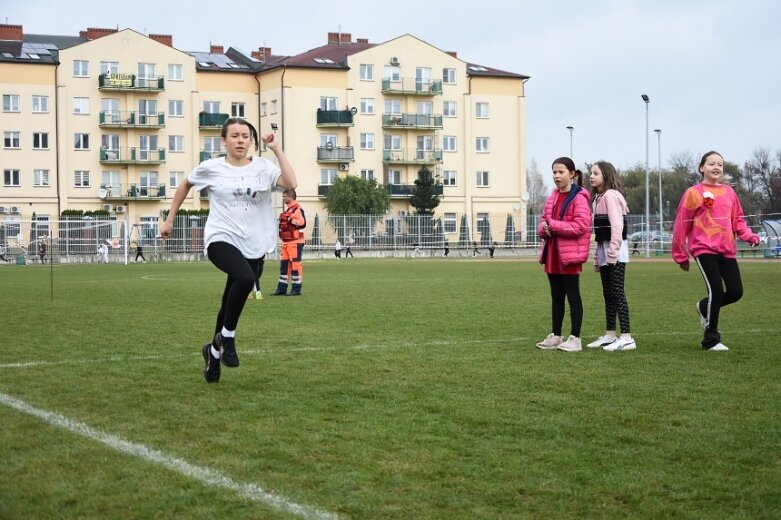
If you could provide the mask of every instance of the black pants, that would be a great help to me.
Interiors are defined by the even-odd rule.
[[[737,260],[733,258],[726,258],[722,255],[708,254],[702,254],[695,258],[706,285],[708,296],[698,302],[700,312],[709,321],[702,342],[702,347],[708,349],[721,341],[721,336],[718,330],[718,323],[721,308],[740,300],[743,294],[743,288]]]
[[[145,262],[146,262],[146,260],[143,254],[143,252],[139,251],[137,251],[136,254],[134,261],[137,261],[139,257]]]
[[[552,321],[551,332],[557,336],[562,336],[562,325],[565,313],[565,297],[570,306],[571,330],[570,334],[580,338],[583,315],[583,307],[579,289],[579,275],[552,274],[548,274],[551,296],[552,307],[551,308]]]
[[[208,246],[208,258],[215,266],[228,275],[221,301],[221,306],[217,316],[215,328],[215,333],[221,331],[223,326],[228,330],[236,330],[239,319],[249,294],[255,284],[258,265],[262,261],[263,257],[256,259],[246,259],[236,247],[224,242],[214,242]]]
[[[624,284],[626,263],[620,262],[599,267],[605,304],[606,320],[606,330],[616,331],[616,320],[617,316],[621,328],[621,332],[626,334],[630,333],[629,307],[625,294]]]

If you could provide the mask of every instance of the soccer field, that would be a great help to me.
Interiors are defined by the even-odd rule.
[[[305,262],[304,296],[248,301],[236,335],[241,367],[223,370],[220,384],[204,383],[200,346],[211,338],[224,275],[206,262],[0,267],[2,343],[0,354],[0,519],[52,518],[259,519],[271,518],[470,519],[551,518],[781,518],[781,261],[741,261],[745,298],[722,311],[721,328],[727,353],[704,353],[694,302],[704,295],[704,284],[696,269],[684,274],[670,261],[632,261],[627,270],[627,289],[637,351],[561,353],[533,348],[551,328],[547,278],[534,261],[474,259],[360,259]],[[587,267],[580,280],[585,309],[584,344],[605,332],[600,277]],[[266,295],[275,288],[278,264],[269,262],[261,282]]]

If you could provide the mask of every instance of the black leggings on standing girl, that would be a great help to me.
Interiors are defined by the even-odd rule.
[[[227,330],[232,331],[236,330],[239,318],[243,310],[248,295],[253,288],[256,280],[255,274],[262,259],[246,259],[236,247],[224,242],[213,242],[208,247],[208,258],[215,266],[228,275],[222,298],[221,305],[217,318],[215,329],[215,333],[220,332],[224,326]]]
[[[622,262],[600,266],[599,270],[602,284],[606,315],[606,331],[616,331],[616,316],[618,319],[622,333],[627,334],[631,332],[630,326],[629,309],[624,288],[626,263]]]
[[[562,325],[565,313],[565,296],[570,307],[571,329],[570,335],[580,337],[583,315],[583,307],[579,289],[579,275],[553,274],[548,274],[550,286],[552,306],[552,333],[557,336],[562,336]]]
[[[704,316],[708,323],[702,343],[704,350],[712,347],[721,341],[721,337],[718,328],[720,309],[741,299],[743,292],[742,282],[738,266],[737,259],[714,254],[700,254],[695,260],[705,281],[708,296],[698,302],[700,313]]]

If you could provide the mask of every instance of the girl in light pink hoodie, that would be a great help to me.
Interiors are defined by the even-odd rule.
[[[720,308],[740,300],[744,291],[736,258],[737,251],[736,236],[753,247],[759,244],[760,239],[745,223],[742,206],[733,189],[723,182],[723,158],[718,152],[709,151],[702,157],[699,168],[704,181],[686,190],[679,204],[673,232],[672,247],[672,259],[685,271],[689,271],[689,254],[693,257],[705,281],[708,296],[698,301],[696,307],[704,334],[701,347],[708,351],[728,351],[727,347],[722,343],[718,327]]]
[[[629,261],[626,218],[629,208],[620,190],[620,181],[615,168],[610,162],[598,161],[592,166],[589,179],[593,190],[592,204],[596,245],[594,259],[595,270],[600,273],[605,304],[606,322],[606,333],[587,345],[590,348],[601,348],[607,351],[635,350],[636,344],[630,332],[630,315],[624,285],[626,265]],[[622,330],[619,338],[616,334],[616,317]]]

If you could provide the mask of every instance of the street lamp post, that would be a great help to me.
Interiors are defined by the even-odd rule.
[[[659,195],[659,232],[660,248],[662,248],[663,226],[663,192],[662,179],[661,156],[661,129],[656,129],[653,131],[657,134],[658,162],[659,190],[658,197]]]
[[[650,202],[649,179],[649,107],[650,99],[648,95],[644,94],[641,95],[646,107],[646,142],[645,193],[645,220],[646,258],[650,258]]]
[[[573,135],[574,127],[572,126],[568,126],[566,127],[569,131],[570,135],[570,153],[569,157],[573,159]]]

